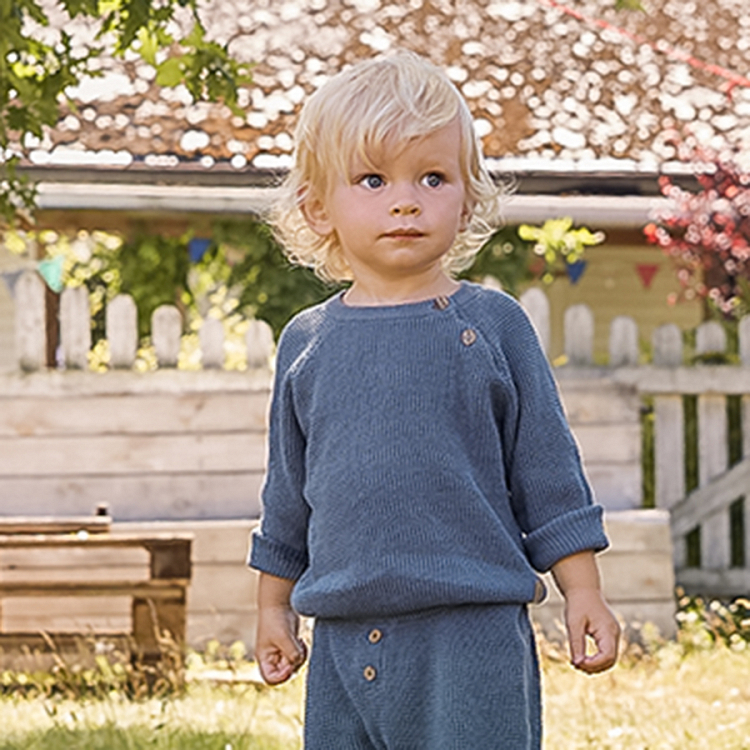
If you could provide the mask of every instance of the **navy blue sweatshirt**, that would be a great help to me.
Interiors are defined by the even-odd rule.
[[[606,548],[601,508],[594,504],[575,443],[564,417],[553,376],[526,314],[510,296],[463,281],[461,287],[448,298],[384,307],[348,307],[339,295],[294,317],[279,339],[269,435],[269,463],[262,496],[264,517],[251,545],[250,566],[295,581],[291,604],[302,615],[327,618],[387,616],[438,607],[475,603],[524,603],[540,597],[539,575],[564,557],[583,550]]]

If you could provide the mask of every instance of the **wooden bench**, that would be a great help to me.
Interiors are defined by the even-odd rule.
[[[2,624],[2,598],[14,597],[129,597],[131,601],[131,632],[119,635],[132,641],[136,658],[151,661],[160,658],[162,637],[166,634],[180,647],[186,642],[186,596],[191,577],[191,557],[192,535],[178,534],[133,535],[109,532],[109,518],[94,517],[86,519],[0,519],[0,554],[5,550],[41,550],[45,551],[79,549],[87,551],[143,548],[149,553],[149,577],[142,580],[85,580],[48,581],[44,580],[0,580],[0,649],[11,652],[23,647],[45,653],[54,649],[64,651],[79,648],[82,640],[89,634],[76,633],[4,632]]]

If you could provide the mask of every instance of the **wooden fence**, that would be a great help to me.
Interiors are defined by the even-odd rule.
[[[46,368],[49,336],[44,284],[36,273],[29,271],[20,278],[15,289],[16,306],[16,352],[19,368],[27,373]],[[92,343],[89,296],[85,287],[66,288],[60,296],[59,325],[59,361],[66,369],[87,370]],[[134,366],[139,345],[137,309],[134,300],[128,295],[118,295],[106,307],[105,326],[109,352],[109,367],[113,369],[130,369]],[[171,305],[163,305],[154,311],[151,322],[151,338],[158,367],[177,368],[183,333],[183,319],[178,309]],[[217,319],[208,318],[203,321],[199,333],[202,369],[222,369],[225,361],[225,338],[223,322]],[[249,322],[245,338],[247,368],[268,367],[273,348],[273,338],[270,326],[263,321],[253,320]]]
[[[565,314],[565,354],[568,362],[555,370],[565,397],[566,382],[591,383],[590,393],[595,393],[604,383],[637,396],[636,404],[642,409],[645,400],[653,402],[653,441],[654,499],[656,507],[669,510],[677,582],[689,592],[728,597],[750,593],[750,529],[747,498],[750,493],[750,316],[743,318],[737,326],[737,351],[729,355],[726,329],[717,322],[707,322],[696,328],[693,347],[686,352],[683,334],[676,325],[664,325],[653,331],[651,362],[640,365],[640,344],[637,326],[631,318],[619,317],[611,321],[609,359],[607,366],[593,365],[593,314],[584,304],[569,308]],[[521,298],[544,343],[549,341],[549,307],[542,291],[533,288]],[[698,480],[689,484],[689,456],[693,456]]]
[[[130,373],[138,345],[135,304],[128,296],[117,297],[106,309],[106,327],[112,373],[103,376],[85,372],[91,345],[89,304],[85,289],[65,290],[60,305],[60,358],[67,372],[45,372],[45,293],[36,274],[26,274],[16,286],[17,356],[22,375],[0,377],[0,493],[9,512],[90,512],[100,496],[114,498],[114,515],[122,520],[237,517],[258,514],[257,490],[262,479],[272,337],[265,323],[252,322],[246,338],[248,372],[225,373],[222,322],[208,319],[200,330],[202,373],[177,371],[182,326],[176,308],[158,308],[152,319],[152,342],[160,371],[144,376]],[[610,511],[630,511],[643,506],[643,406],[653,408],[654,499],[656,507],[670,512],[677,581],[690,591],[730,596],[750,592],[750,524],[746,523],[750,465],[750,318],[739,323],[736,364],[709,364],[727,358],[725,329],[710,322],[696,330],[694,348],[686,354],[681,330],[670,324],[657,329],[650,343],[652,358],[644,365],[637,324],[624,316],[611,323],[608,363],[593,363],[594,322],[591,310],[579,304],[565,311],[565,364],[555,368],[561,394],[598,500]],[[532,288],[521,298],[546,347],[550,339],[549,305],[542,291]],[[686,456],[696,455],[697,487],[686,481]],[[730,425],[741,434],[741,450],[730,450]],[[729,424],[739,412],[741,424]]]

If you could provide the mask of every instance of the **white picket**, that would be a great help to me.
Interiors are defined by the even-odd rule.
[[[22,371],[30,372],[42,369],[46,363],[45,287],[43,282],[35,271],[25,271],[18,280],[15,287],[15,307],[16,313],[15,324],[16,350],[19,366]]]
[[[683,350],[682,335],[678,326],[674,324],[666,324],[656,328],[652,335],[653,357],[653,365],[659,367],[679,367],[683,361]]]
[[[609,367],[637,366],[639,358],[638,333],[638,327],[636,322],[633,318],[626,316],[617,316],[612,321],[610,329],[609,348]]]
[[[267,322],[260,320],[251,320],[245,335],[245,343],[247,355],[247,366],[250,368],[267,368],[270,366],[274,343],[273,334],[271,327]]]
[[[182,330],[182,317],[178,309],[172,305],[162,305],[155,310],[152,315],[152,342],[155,349],[158,365],[162,367],[177,367],[180,353]]]
[[[199,332],[199,338],[201,353],[201,361],[204,369],[218,369],[223,368],[225,359],[224,344],[224,329],[223,324],[220,320],[212,318],[208,318],[204,320]]]
[[[532,287],[522,294],[519,301],[525,310],[533,324],[536,330],[544,352],[549,355],[551,338],[550,307],[547,297],[542,290]]]
[[[569,364],[575,366],[584,366],[591,365],[593,361],[594,323],[592,311],[587,305],[579,304],[568,308],[565,312],[564,319],[564,349]]]
[[[110,366],[115,369],[128,369],[133,366],[138,348],[138,331],[137,310],[134,300],[130,296],[120,294],[110,301],[106,308],[105,321],[106,332],[110,353]]]
[[[703,486],[728,469],[728,424],[726,406],[726,396],[722,394],[707,393],[698,395],[698,424],[699,484]],[[709,321],[700,325],[696,331],[696,355],[722,354],[726,351],[727,340],[724,328],[717,321]]]
[[[60,303],[60,337],[64,360],[66,368],[84,370],[88,368],[88,355],[92,344],[90,306],[88,290],[84,285],[73,288],[67,288],[62,291]]]

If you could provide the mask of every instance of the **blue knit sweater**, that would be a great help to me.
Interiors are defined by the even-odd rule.
[[[595,505],[560,404],[554,380],[535,333],[522,308],[511,297],[464,281],[452,296],[431,301],[381,307],[348,307],[339,295],[296,316],[285,329],[279,343],[269,436],[269,462],[263,493],[263,519],[252,545],[249,565],[273,575],[296,580],[291,604],[302,615],[330,618],[388,616],[440,606],[473,603],[531,602],[539,597],[538,575],[563,557],[586,549],[601,550],[607,546],[599,507]]]

